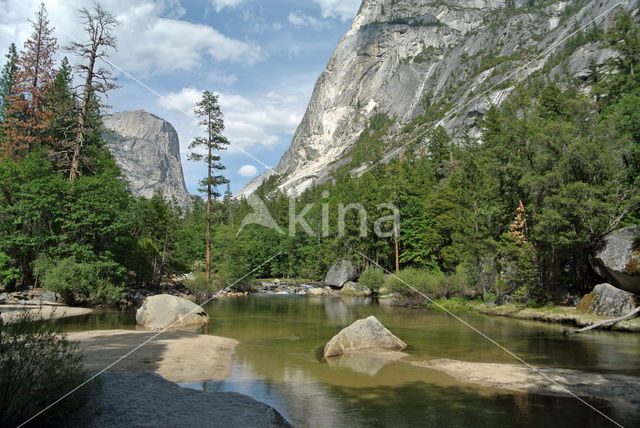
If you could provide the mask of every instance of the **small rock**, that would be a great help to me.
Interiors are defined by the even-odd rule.
[[[53,292],[43,292],[38,298],[37,300],[41,302],[49,302],[54,303],[58,300],[57,297],[57,293]]]
[[[322,288],[311,288],[306,291],[306,294],[311,295],[323,295],[325,294],[325,290]]]
[[[369,288],[357,284],[357,283],[348,280],[340,291],[340,293],[345,294],[357,296],[369,296],[373,293]]]

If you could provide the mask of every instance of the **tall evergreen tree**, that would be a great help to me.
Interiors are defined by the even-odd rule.
[[[206,127],[207,137],[196,137],[189,145],[190,149],[204,148],[207,154],[202,154],[194,151],[190,153],[188,158],[193,161],[204,161],[207,166],[207,177],[200,181],[201,187],[199,191],[207,195],[206,252],[206,278],[210,279],[211,257],[211,207],[212,199],[217,199],[220,195],[217,187],[229,181],[222,175],[214,173],[226,168],[220,161],[221,157],[213,152],[216,151],[225,150],[230,142],[221,134],[224,129],[223,115],[218,102],[218,96],[208,91],[205,91],[200,102],[196,106],[194,112],[201,120],[199,124]]]
[[[8,97],[13,94],[13,89],[15,84],[17,71],[17,53],[15,44],[12,42],[6,55],[7,61],[4,66],[0,78],[0,122],[4,122],[5,116],[8,106]]]
[[[58,170],[68,172],[70,166],[73,143],[76,133],[78,110],[74,91],[72,87],[72,70],[67,58],[64,57],[56,74],[48,99],[48,107],[51,111],[52,115],[51,121],[49,126],[48,133],[52,138],[53,154],[56,160],[56,165]]]
[[[8,108],[6,112],[6,119],[3,125],[6,137],[3,141],[1,156],[7,158],[13,158],[29,151],[34,143],[43,141],[43,132],[46,127],[51,114],[46,108],[47,95],[52,85],[55,71],[53,57],[57,49],[57,43],[56,38],[52,36],[52,32],[44,4],[41,4],[35,15],[35,20],[30,21],[33,28],[33,33],[25,43],[24,48],[17,60],[17,70],[14,87],[11,94],[8,98]]]

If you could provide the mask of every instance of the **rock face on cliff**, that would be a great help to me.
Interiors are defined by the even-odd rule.
[[[592,2],[561,1],[544,3],[521,0],[455,0],[433,1],[397,0],[364,0],[350,30],[344,35],[325,69],[317,80],[309,105],[288,149],[275,169],[266,173],[241,190],[239,196],[250,194],[268,177],[278,174],[278,187],[290,194],[299,194],[314,183],[326,181],[334,170],[344,164],[358,137],[374,115],[381,113],[394,120],[386,150],[387,154],[398,154],[402,145],[412,138],[429,147],[423,131],[434,124],[441,125],[455,138],[465,127],[473,137],[480,135],[480,118],[492,104],[498,105],[506,99],[516,83],[546,66],[550,66],[549,77],[567,72],[574,76],[585,78],[589,75],[589,63],[601,64],[615,53],[605,45],[583,44],[570,51],[564,51],[564,42],[576,29],[595,17],[599,25],[610,23],[618,6],[629,10],[639,7],[639,0],[631,0],[622,4],[615,0]],[[406,133],[406,125],[424,115],[429,106],[438,108],[434,120],[424,121]],[[557,55],[561,52],[567,63],[561,65]]]
[[[170,123],[154,115],[142,110],[120,112],[104,116],[103,121],[108,131],[105,137],[109,149],[121,169],[127,178],[135,195],[150,198],[157,189],[162,190],[166,197],[174,197],[181,206],[187,206],[190,202],[190,196],[185,185],[181,161],[178,134]]]

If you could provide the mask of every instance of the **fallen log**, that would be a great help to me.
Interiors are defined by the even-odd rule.
[[[620,322],[634,317],[640,313],[640,307],[638,307],[626,315],[616,318],[602,321],[586,327],[576,330],[566,330],[562,332],[566,335],[579,333],[598,328],[599,327]]]

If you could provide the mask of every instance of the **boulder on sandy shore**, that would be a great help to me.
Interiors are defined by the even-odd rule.
[[[633,294],[617,288],[609,284],[600,284],[595,287],[593,291],[583,297],[577,306],[577,311],[590,313],[601,316],[618,317],[626,315],[636,308],[640,303],[640,299]]]
[[[342,259],[333,265],[327,273],[324,281],[327,285],[338,288],[341,288],[346,282],[355,280],[358,276],[357,272],[350,260],[346,259]]]
[[[373,315],[365,319],[358,320],[342,330],[327,343],[324,348],[324,358],[341,355],[346,352],[367,349],[389,349],[400,350],[405,349],[407,345],[388,330]]]
[[[246,395],[232,392],[208,392],[182,388],[156,374],[150,372],[128,373],[111,373],[107,372],[100,375],[101,387],[92,392],[85,406],[69,425],[95,427],[138,426],[239,427],[291,427],[290,423],[275,409]]]
[[[166,294],[147,297],[140,308],[136,311],[136,323],[150,329],[176,328],[194,325],[201,325],[205,324],[209,321],[209,317],[204,309],[189,300],[179,297]]]
[[[594,267],[599,274],[615,287],[640,296],[640,226],[629,226],[613,232],[606,236],[604,244],[594,256]]]

